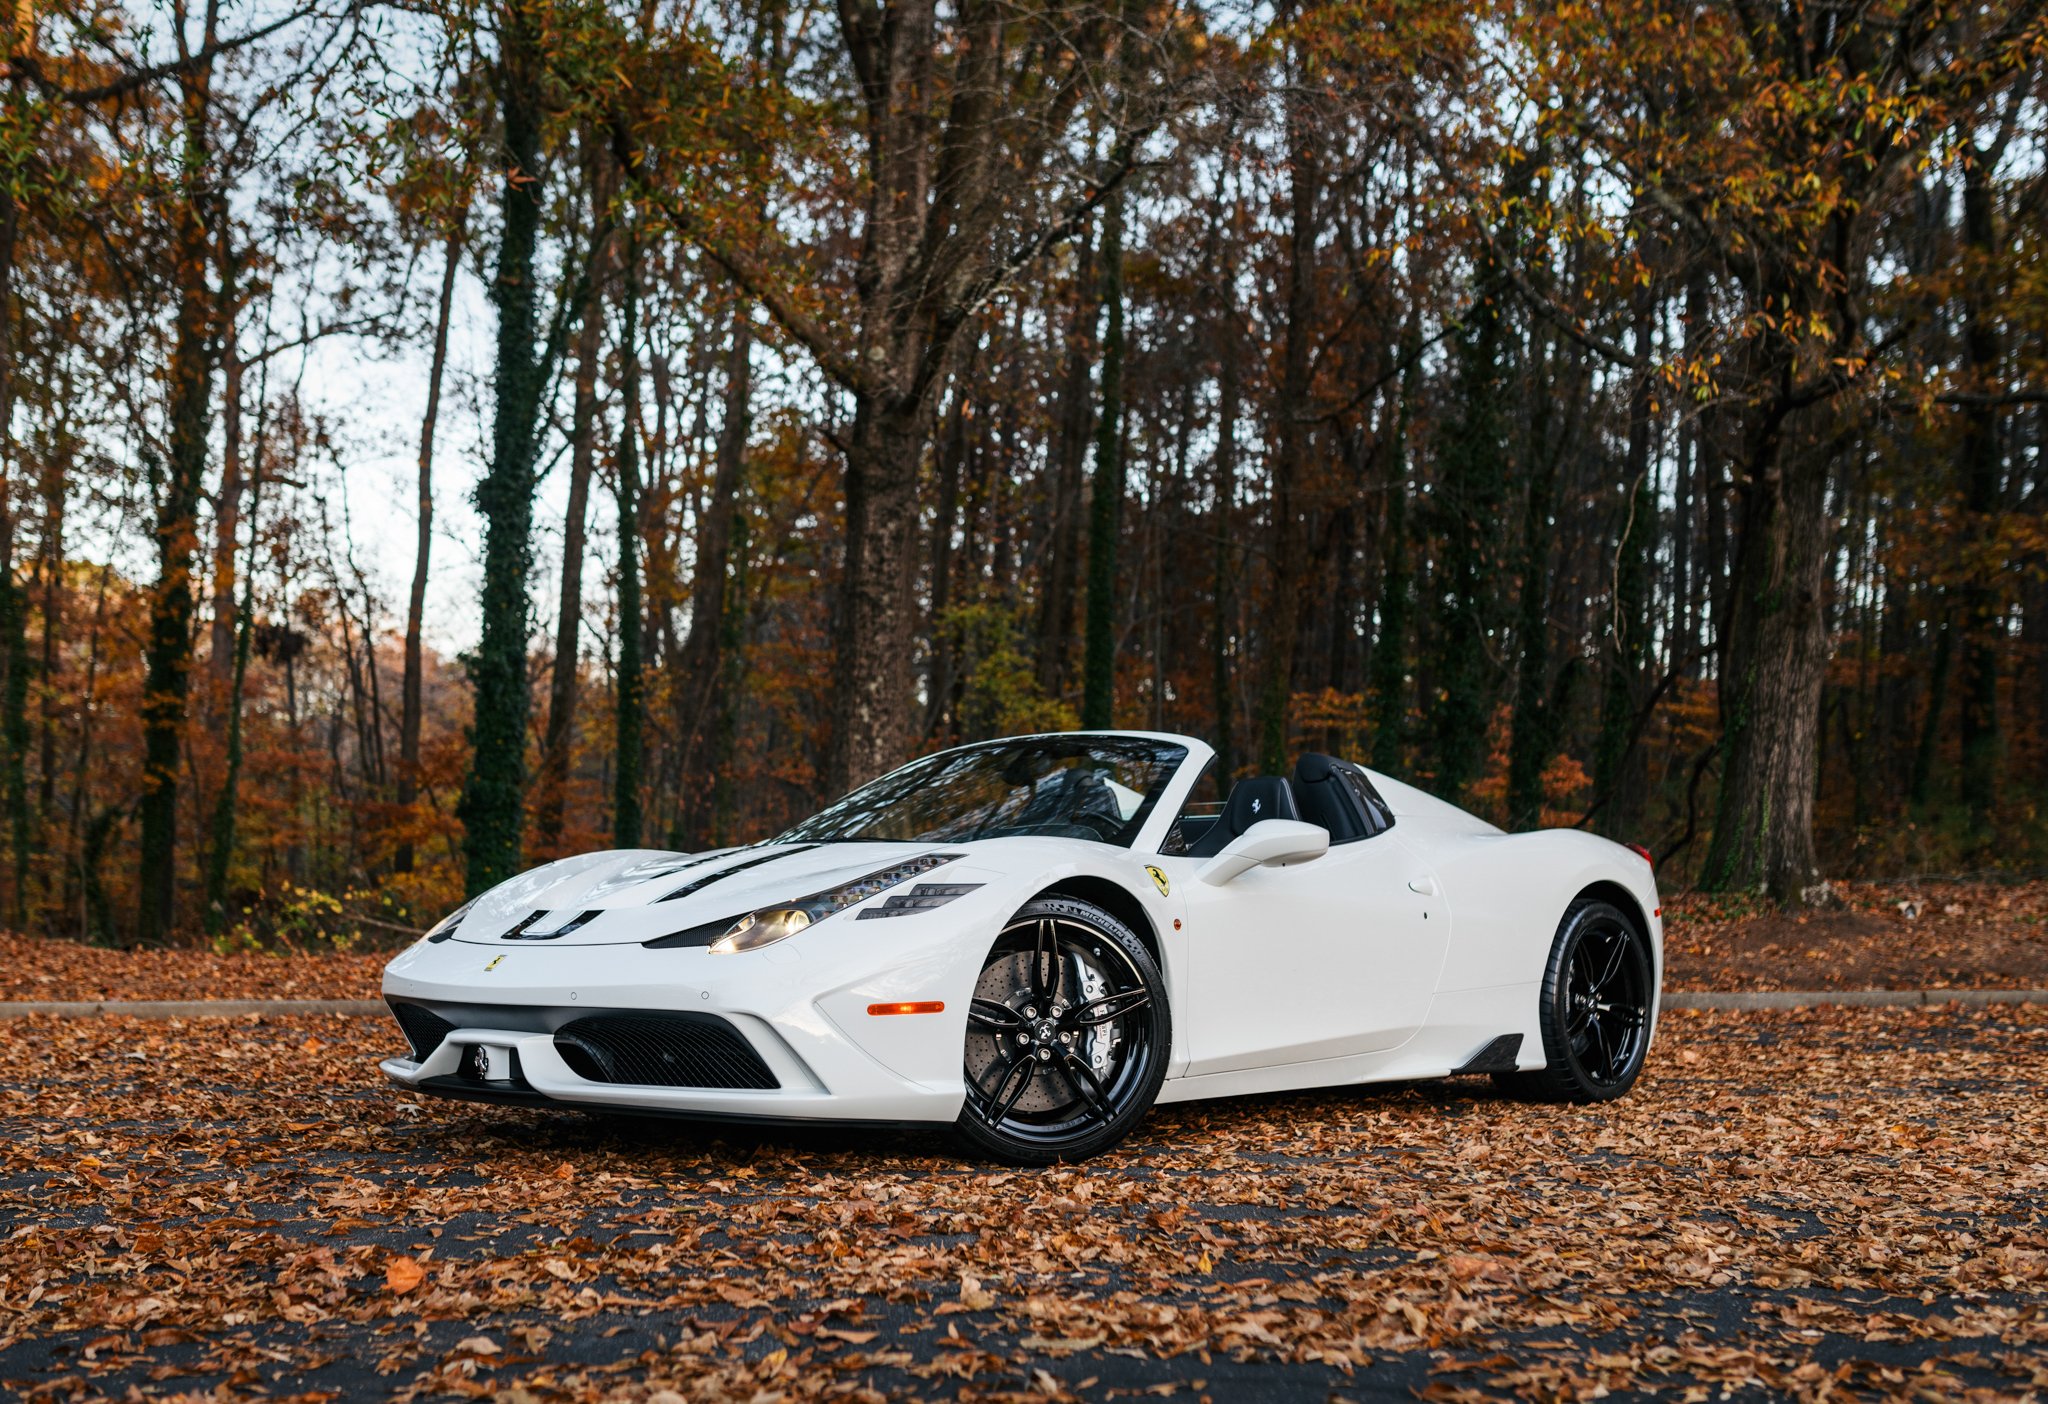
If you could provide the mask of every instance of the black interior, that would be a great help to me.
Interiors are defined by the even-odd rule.
[[[1392,815],[1360,768],[1326,755],[1311,752],[1299,758],[1292,777],[1266,776],[1247,777],[1234,783],[1220,816],[1195,832],[1196,824],[1183,820],[1189,857],[1213,856],[1255,823],[1268,819],[1301,820],[1328,830],[1333,845],[1369,838],[1392,826]]]

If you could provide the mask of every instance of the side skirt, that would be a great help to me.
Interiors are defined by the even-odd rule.
[[[1520,1032],[1496,1037],[1481,1048],[1463,1065],[1454,1070],[1453,1075],[1480,1074],[1515,1071],[1524,1037]]]

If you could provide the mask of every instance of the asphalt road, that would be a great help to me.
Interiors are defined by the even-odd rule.
[[[422,1102],[381,1084],[370,1057],[397,1038],[379,1019],[16,1020],[0,1033],[0,1392],[19,1400],[494,1397],[502,1399],[1135,1398],[1290,1400],[1612,1395],[2001,1398],[2048,1396],[2048,1009],[2006,1008],[1670,1014],[1636,1093],[1595,1109],[1522,1106],[1478,1080],[1249,1099],[1156,1111],[1126,1148],[1082,1167],[1016,1173],[963,1162],[940,1137],[819,1132],[767,1135]]]

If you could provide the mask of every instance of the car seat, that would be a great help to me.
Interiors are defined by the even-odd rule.
[[[1342,772],[1343,762],[1323,754],[1307,753],[1299,758],[1293,776],[1293,784],[1303,819],[1328,830],[1332,844],[1339,844],[1366,837],[1378,831],[1366,813],[1358,796],[1347,783]]]
[[[1239,780],[1232,787],[1220,818],[1189,847],[1188,856],[1202,858],[1214,856],[1232,840],[1258,822],[1270,819],[1299,820],[1301,815],[1292,784],[1283,776],[1256,776]]]

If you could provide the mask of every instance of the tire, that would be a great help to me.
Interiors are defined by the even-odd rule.
[[[1626,1094],[1641,1072],[1652,1031],[1656,996],[1655,964],[1647,938],[1635,922],[1609,902],[1582,897],[1568,908],[1557,930],[1541,989],[1540,1026],[1547,1063],[1542,1070],[1497,1074],[1495,1079],[1504,1089],[1534,1100],[1582,1104],[1609,1101]]]
[[[1171,1048],[1171,1022],[1163,979],[1150,952],[1128,926],[1092,903],[1061,897],[1036,898],[1013,916],[988,952],[969,1016],[962,1061],[967,1097],[954,1129],[972,1155],[1024,1166],[1042,1166],[1091,1157],[1121,1141],[1152,1105],[1162,1083]]]

